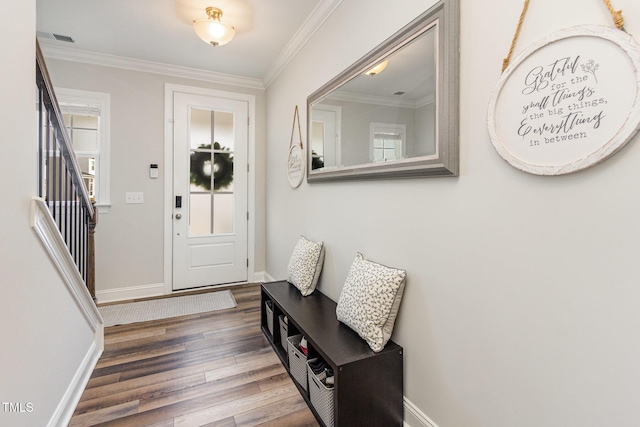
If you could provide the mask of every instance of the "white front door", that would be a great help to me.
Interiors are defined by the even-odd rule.
[[[247,199],[248,103],[244,101],[175,92],[174,97],[174,140],[173,228],[173,290],[246,281],[248,273],[247,248]]]

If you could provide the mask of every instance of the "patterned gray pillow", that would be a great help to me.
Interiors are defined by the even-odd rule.
[[[352,265],[339,299],[336,310],[337,318],[356,332],[366,341],[374,352],[381,352],[391,336],[404,290],[406,275],[406,271],[389,267],[366,260],[362,254],[358,253]]]
[[[303,296],[309,295],[315,290],[322,267],[325,253],[323,242],[314,242],[307,239],[302,235],[296,245],[288,265],[288,281],[298,288]]]

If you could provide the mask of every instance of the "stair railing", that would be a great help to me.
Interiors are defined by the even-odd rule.
[[[92,297],[95,301],[95,259],[93,238],[97,217],[93,202],[90,198],[59,106],[53,88],[40,47],[36,46],[36,82],[38,90],[38,100],[36,108],[38,119],[38,145],[39,197],[44,199],[70,254]]]

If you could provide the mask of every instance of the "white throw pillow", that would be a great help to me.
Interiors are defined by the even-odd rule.
[[[322,268],[325,252],[323,242],[314,242],[307,239],[302,235],[296,245],[288,265],[288,281],[297,287],[303,296],[309,295],[315,290]]]
[[[392,334],[404,290],[406,275],[406,271],[389,267],[366,260],[362,254],[358,253],[352,265],[341,293],[336,310],[337,319],[347,325],[361,336],[369,345],[374,352],[380,352],[389,340]]]

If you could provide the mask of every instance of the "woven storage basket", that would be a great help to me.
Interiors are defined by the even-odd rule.
[[[289,370],[292,376],[305,391],[308,391],[307,382],[307,357],[297,348],[303,335],[299,334],[287,338],[288,346]]]
[[[309,396],[311,403],[316,411],[320,416],[322,420],[327,427],[334,427],[334,388],[329,388],[316,376],[311,368],[307,365],[308,376]]]
[[[288,346],[287,342],[288,334],[288,324],[284,322],[284,315],[280,315],[279,317],[278,315],[279,320],[280,334],[281,344],[284,350],[286,350],[288,355]]]
[[[269,332],[273,338],[273,311],[272,309],[267,302],[265,302],[266,310],[267,325]]]

